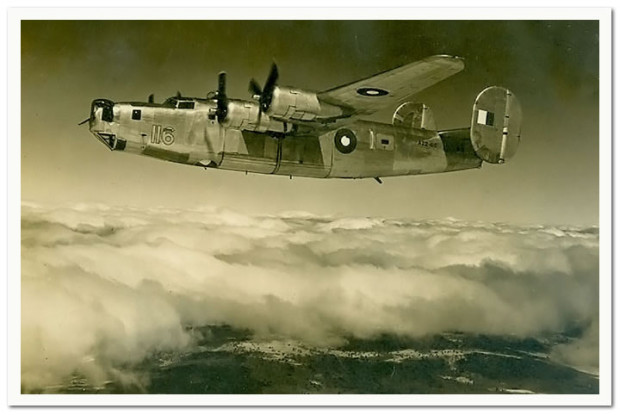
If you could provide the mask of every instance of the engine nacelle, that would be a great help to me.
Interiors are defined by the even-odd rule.
[[[276,86],[273,92],[273,96],[268,110],[268,114],[277,118],[304,121],[313,121],[321,112],[321,105],[315,93],[287,87]]]
[[[241,130],[260,132],[270,131],[284,133],[289,132],[292,126],[285,124],[279,121],[272,120],[268,114],[263,113],[259,115],[259,104],[255,102],[245,101],[232,101],[228,101],[226,118],[221,123],[224,127]]]

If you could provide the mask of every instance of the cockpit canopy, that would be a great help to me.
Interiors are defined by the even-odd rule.
[[[191,98],[175,97],[171,97],[166,99],[162,105],[166,107],[181,109],[195,109],[195,100]]]

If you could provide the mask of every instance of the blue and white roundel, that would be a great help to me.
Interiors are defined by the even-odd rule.
[[[365,88],[361,88],[357,89],[357,93],[360,95],[364,96],[373,97],[385,96],[385,95],[389,94],[389,91],[383,89],[377,88],[367,87],[363,87]]]
[[[335,145],[339,152],[344,154],[348,154],[354,151],[356,147],[357,143],[357,138],[353,131],[349,129],[344,128],[337,131],[334,137],[334,141]]]

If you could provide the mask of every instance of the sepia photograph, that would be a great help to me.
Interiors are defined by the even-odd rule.
[[[608,75],[611,50],[601,49],[601,18],[579,18],[426,20],[413,14],[387,19],[308,18],[213,19],[206,12],[191,18],[92,18],[17,18],[19,66],[19,210],[15,286],[16,365],[18,394],[25,399],[101,395],[139,395],[141,404],[158,403],[152,395],[320,395],[440,396],[499,396],[531,404],[544,395],[597,398],[603,389],[601,337],[610,342],[609,315],[601,316],[601,292],[611,292],[611,265],[601,271],[601,219],[599,152],[611,146],[610,136],[601,134],[601,64]]]

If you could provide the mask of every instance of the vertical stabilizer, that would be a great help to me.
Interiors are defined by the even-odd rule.
[[[520,104],[512,92],[505,88],[499,87],[489,87],[482,91],[476,99],[473,108],[471,127],[471,141],[477,155],[484,161],[495,164],[503,163],[515,155],[520,141],[522,112]]]

